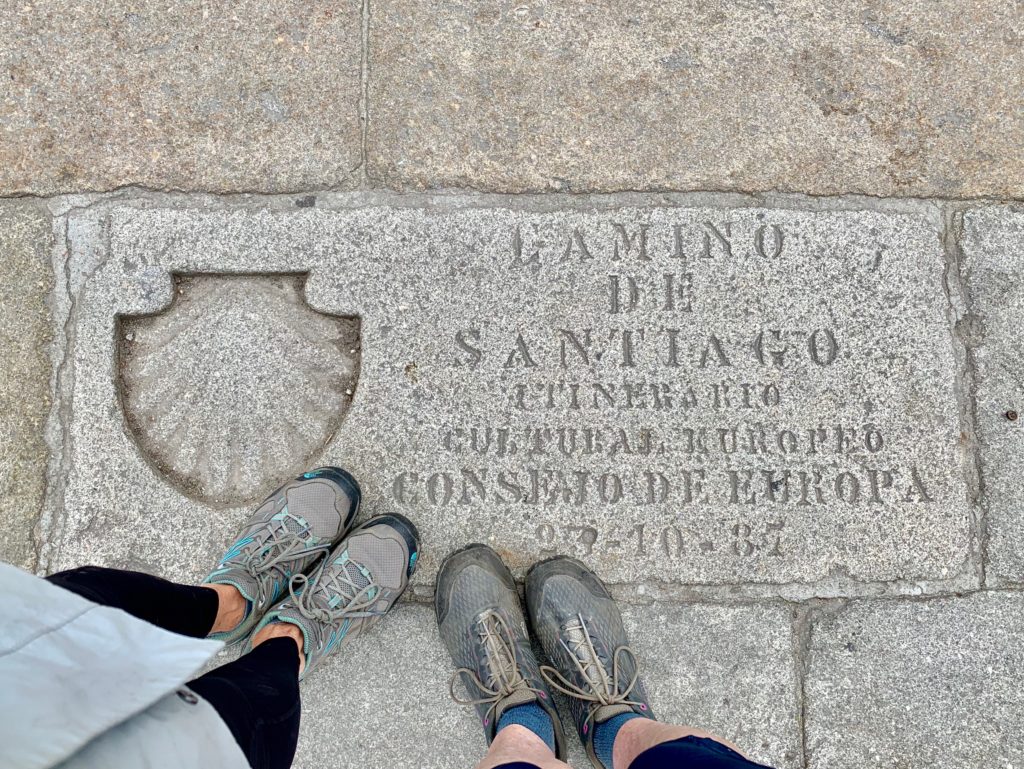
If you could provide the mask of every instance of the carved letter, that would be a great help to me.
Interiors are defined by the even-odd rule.
[[[821,366],[825,366],[829,365],[835,361],[838,355],[838,345],[835,337],[833,333],[830,329],[818,329],[811,334],[809,340],[808,345],[811,358],[817,364]]]
[[[516,364],[516,360],[517,352],[522,359],[523,368],[536,367],[537,364],[530,355],[528,348],[522,334],[517,334],[516,339],[516,346],[510,353],[504,367],[511,368]]]
[[[784,238],[782,229],[776,225],[769,225],[765,224],[760,226],[755,234],[755,250],[760,256],[773,259],[780,256],[783,248]],[[770,233],[771,243],[769,250],[765,249],[765,239],[766,233]]]
[[[620,286],[620,275],[610,275],[610,314],[616,314],[631,311],[637,307],[640,297],[640,293],[635,279],[628,277],[624,277],[624,286]],[[625,291],[625,297],[621,296]]]
[[[758,363],[763,365],[770,361],[771,365],[777,368],[783,368],[785,354],[789,346],[783,343],[781,331],[774,329],[767,331],[768,341],[771,346],[766,348],[765,332],[761,332],[755,337],[754,344],[755,355]]]
[[[920,477],[916,466],[912,465],[910,469],[911,479],[911,485],[908,489],[904,497],[904,502],[913,502],[930,503],[934,501],[927,491]]]
[[[711,353],[715,353],[714,354],[720,367],[727,367],[732,365],[725,353],[719,340],[714,335],[710,335],[708,342],[702,353],[699,366],[702,368],[707,368],[707,363]]]
[[[639,226],[639,232],[630,237],[625,225],[614,223],[613,227],[617,236],[614,243],[613,260],[620,260],[620,245],[624,246],[624,253],[627,257],[632,253],[634,248],[638,248],[638,260],[643,261],[650,261],[647,251],[647,232],[650,225],[644,224]]]
[[[399,503],[404,504],[417,502],[419,498],[414,489],[410,489],[409,486],[415,486],[419,479],[416,473],[408,472],[404,472],[395,477],[393,484],[393,497]]]
[[[835,484],[835,491],[837,496],[844,501],[850,504],[854,504],[858,502],[860,497],[860,484],[856,476],[849,472],[842,472],[836,477]]]
[[[459,503],[464,505],[472,503],[471,490],[475,491],[481,502],[486,501],[486,492],[484,484],[484,480],[486,480],[486,469],[481,469],[478,476],[476,471],[463,468],[461,471],[463,483],[462,493]]]
[[[668,500],[670,489],[670,481],[660,472],[645,471],[646,486],[647,490],[646,501],[648,504],[652,504],[664,502]]]
[[[685,312],[692,312],[692,273],[682,273],[678,275],[670,273],[663,274],[665,299],[662,310],[668,312],[680,311]],[[677,307],[677,299],[680,300]]]
[[[456,365],[469,365],[471,368],[477,366],[482,360],[484,356],[482,350],[474,346],[467,341],[467,336],[478,343],[481,337],[479,329],[467,329],[469,330],[458,331],[455,336],[456,343],[460,348],[471,356],[468,360],[456,359]]]
[[[521,228],[517,225],[513,233],[512,246],[513,252],[512,267],[519,268],[527,267],[532,265],[535,269],[539,268],[541,262],[539,249],[524,258],[523,247],[524,249]]]
[[[703,225],[705,229],[704,236],[704,249],[703,258],[712,258],[712,251],[713,243],[717,242],[723,251],[725,256],[732,258],[731,229],[731,222],[726,222],[723,227],[724,233],[713,224],[711,222],[705,221]]]
[[[568,369],[567,352],[567,347],[566,342],[568,341],[581,359],[584,365],[590,366],[589,351],[592,342],[591,335],[591,329],[588,328],[583,330],[583,342],[578,338],[574,332],[567,329],[557,329],[561,337],[560,343],[561,365],[563,369]]]
[[[570,261],[573,257],[573,251],[578,250],[580,263],[593,258],[593,257],[585,242],[583,235],[579,228],[574,228],[573,233],[569,236],[565,250],[563,254],[562,261]]]

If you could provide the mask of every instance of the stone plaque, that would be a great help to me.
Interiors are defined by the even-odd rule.
[[[222,509],[187,492],[139,456],[113,390],[119,364],[112,342],[118,315],[168,313],[175,276],[307,274],[302,312],[360,319],[360,376],[342,423],[311,457],[350,468],[363,483],[367,515],[397,509],[417,522],[426,542],[419,582],[431,583],[441,558],[452,548],[476,540],[493,544],[517,571],[556,551],[583,557],[611,582],[706,584],[958,580],[973,571],[953,377],[954,364],[938,222],[927,214],[658,207],[535,212],[502,208],[369,208],[327,211],[112,209],[107,242],[84,221],[74,225],[78,305],[69,474],[62,495],[61,565],[96,555],[171,570],[203,572],[244,512],[244,504]],[[300,409],[276,415],[248,413],[248,399],[227,394],[209,416],[258,441],[245,419],[264,419],[265,431],[306,430]],[[202,374],[231,333],[210,344],[180,347],[182,370]],[[289,363],[259,356],[251,377],[272,383]],[[336,356],[324,353],[324,371],[337,370]],[[186,400],[202,387],[175,389]],[[232,489],[257,487],[243,478]]]
[[[1024,282],[1022,278],[1021,256],[1024,251],[1024,212],[1003,207],[992,207],[966,213],[962,245],[973,323],[972,349],[977,391],[975,405],[981,448],[983,502],[987,523],[987,576],[989,584],[1024,583],[1024,476],[1021,469],[1021,458],[1024,451],[1024,423],[1019,415],[1024,414],[1024,346],[1019,338],[1024,315]]]

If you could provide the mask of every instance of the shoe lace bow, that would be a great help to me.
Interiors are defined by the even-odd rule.
[[[452,699],[459,704],[470,706],[490,704],[484,716],[484,726],[489,725],[500,703],[507,698],[521,691],[530,691],[543,698],[545,693],[529,684],[519,669],[515,652],[515,641],[504,617],[496,611],[488,611],[478,621],[476,627],[484,653],[487,676],[486,682],[474,671],[468,668],[458,668],[450,678],[449,691]],[[483,696],[462,698],[456,693],[455,686],[462,674]]]
[[[327,569],[333,561],[326,559],[311,576],[296,573],[289,582],[289,590],[292,601],[300,613],[308,619],[325,624],[336,625],[345,619],[374,616],[375,612],[370,611],[380,593],[379,587],[368,570],[348,557],[341,568]],[[359,582],[355,580],[350,571],[349,565],[364,578]],[[325,593],[333,597],[327,601],[317,602],[317,597]],[[342,600],[335,607],[330,604],[334,596],[340,596]]]
[[[329,545],[309,544],[312,536],[307,524],[293,517],[289,519],[300,523],[302,528],[297,531],[287,528],[284,521],[280,521],[278,526],[272,527],[266,537],[256,541],[234,559],[235,565],[253,578],[261,591],[260,600],[264,598],[270,583],[275,579],[288,579],[291,575],[287,564],[301,558],[312,555],[320,555],[329,552]]]
[[[646,704],[629,698],[636,685],[639,673],[635,655],[631,648],[624,645],[616,647],[611,656],[610,672],[597,650],[594,637],[581,613],[574,620],[565,626],[565,637],[559,639],[559,643],[566,651],[583,685],[576,684],[554,667],[546,665],[540,666],[540,675],[553,690],[589,705],[583,731],[588,732],[599,710],[609,706],[634,706],[646,710]],[[632,663],[633,673],[624,687],[621,675],[626,659]]]

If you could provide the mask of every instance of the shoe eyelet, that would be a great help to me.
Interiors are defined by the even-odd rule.
[[[640,704],[639,706],[642,711],[647,711],[647,705],[645,704]]]
[[[583,733],[586,734],[588,733],[589,729],[589,725],[587,725],[585,724],[583,728]]]

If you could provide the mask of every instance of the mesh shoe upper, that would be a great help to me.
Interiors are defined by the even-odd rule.
[[[308,568],[329,551],[335,541],[347,531],[357,512],[359,500],[358,486],[348,473],[336,468],[323,468],[306,474],[286,484],[269,496],[251,516],[230,548],[203,582],[234,585],[250,603],[249,611],[238,627],[215,637],[228,643],[243,640],[258,622],[264,611],[283,595],[292,576]]]
[[[594,764],[600,767],[592,748],[594,726],[626,711],[653,718],[645,690],[638,677],[637,661],[629,645],[619,610],[614,600],[597,577],[578,561],[563,557],[537,564],[527,577],[527,602],[532,627],[552,666],[542,666],[542,674],[552,688],[566,695],[577,730]]]
[[[394,604],[406,588],[417,561],[418,551],[418,535],[412,524],[400,516],[388,515],[373,519],[354,530],[311,575],[295,575],[289,586],[290,596],[275,607],[263,618],[257,630],[272,622],[287,622],[298,626],[303,631],[306,662],[303,677],[348,638],[356,637],[378,621]]]
[[[492,550],[482,545],[475,545],[450,555],[439,572],[436,605],[440,634],[457,668],[451,683],[452,695],[457,702],[475,705],[489,743],[494,738],[498,720],[505,711],[517,705],[536,702],[549,714],[555,727],[556,751],[562,756],[564,743],[557,714],[533,653],[512,575]],[[463,699],[455,690],[456,678],[460,679],[469,697]]]

